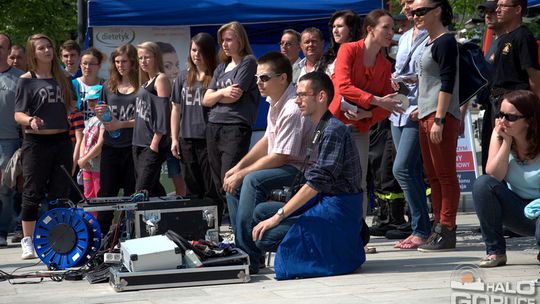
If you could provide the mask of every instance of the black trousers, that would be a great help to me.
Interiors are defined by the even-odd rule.
[[[123,189],[124,196],[129,196],[135,192],[135,172],[131,146],[120,148],[104,145],[103,145],[101,154],[100,167],[100,189],[98,193],[98,197],[113,197],[118,196],[119,190]],[[97,219],[100,225],[102,233],[106,235],[109,230],[114,216],[114,211],[99,211],[97,214]]]
[[[188,193],[195,197],[202,198],[209,198],[214,201],[218,200],[218,194],[212,179],[212,175],[208,159],[208,153],[206,139],[180,138],[180,149],[181,161],[183,166],[184,180],[185,180]]]
[[[120,189],[123,189],[124,196],[129,196],[135,192],[135,172],[131,146],[127,147],[119,148],[103,145],[101,154],[100,169],[100,188],[98,196],[101,197],[108,197],[117,196]]]
[[[220,207],[219,214],[221,215],[226,203],[225,194],[223,188],[223,181],[225,173],[239,162],[248,152],[252,133],[251,127],[243,124],[221,124],[207,123],[206,136],[208,154],[208,158],[213,181],[217,192],[218,190],[220,203],[217,207]]]
[[[24,188],[22,196],[22,202],[21,219],[24,221],[36,221],[38,216],[39,207],[45,198],[49,201],[55,199],[67,199],[69,195],[71,184],[67,179],[71,177],[65,174],[60,166],[63,164],[69,173],[72,167],[72,156],[73,151],[72,144],[69,138],[68,132],[58,134],[44,135],[26,134],[25,138],[22,145],[22,165],[24,181]]]
[[[167,153],[169,146],[165,143],[166,139],[165,136],[159,146],[158,153],[155,152],[148,147],[141,147],[133,146],[133,158],[135,166],[135,177],[136,182],[135,187],[136,191],[144,190],[148,191],[148,195],[151,197],[160,196],[166,196],[166,191],[160,182],[161,168],[167,157]]]

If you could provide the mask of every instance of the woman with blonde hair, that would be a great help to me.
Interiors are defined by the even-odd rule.
[[[209,113],[206,134],[209,162],[212,174],[212,178],[218,191],[222,191],[224,177],[235,173],[230,171],[248,151],[252,132],[251,126],[255,123],[260,100],[260,96],[255,77],[257,66],[256,60],[251,49],[245,29],[240,23],[235,21],[224,25],[218,30],[218,42],[221,47],[219,54],[220,63],[214,72],[213,78],[209,85],[203,100],[203,105],[211,108]],[[222,206],[225,202],[223,195],[221,195]]]
[[[132,44],[126,44],[117,48],[111,53],[109,67],[109,78],[103,87],[102,95],[105,105],[96,105],[96,114],[100,119],[107,109],[111,111],[112,121],[103,123],[107,131],[104,134],[100,165],[100,189],[98,193],[98,197],[110,197],[119,195],[119,190],[123,189],[124,196],[131,195],[135,190],[135,171],[132,153],[132,146],[133,130],[135,119],[135,102],[139,86],[138,79],[138,67],[137,50]],[[97,216],[103,233],[108,232],[113,216],[113,211],[100,211]],[[120,130],[120,136],[112,137],[109,132]]]
[[[171,92],[171,85],[164,71],[162,54],[158,45],[153,42],[145,42],[137,46],[137,51],[139,63],[139,82],[141,86],[137,94],[135,123],[133,134],[133,157],[135,165],[136,181],[135,191],[146,191],[149,196],[163,196],[167,194],[159,181],[162,163],[166,160],[167,153],[170,143],[167,136],[170,126],[170,112],[169,99]]]
[[[38,214],[40,204],[46,196],[47,201],[58,199],[65,199],[69,196],[70,185],[65,180],[66,176],[61,169],[62,164],[70,172],[72,165],[72,146],[69,136],[69,126],[67,114],[74,105],[70,82],[62,70],[55,54],[55,49],[50,38],[42,34],[36,34],[29,37],[27,44],[28,72],[22,75],[17,87],[15,103],[15,121],[23,127],[25,135],[22,147],[24,185],[21,216],[24,237],[21,241],[23,259],[36,258],[32,238]]]

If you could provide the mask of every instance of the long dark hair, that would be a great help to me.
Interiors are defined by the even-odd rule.
[[[533,159],[540,153],[540,99],[533,92],[526,90],[517,90],[505,94],[502,98],[503,102],[505,100],[511,104],[523,115],[529,126],[527,130],[526,138],[528,145],[526,157]]]
[[[125,44],[115,49],[112,53],[110,57],[109,72],[109,78],[106,83],[107,87],[114,93],[118,93],[118,85],[122,82],[122,77],[116,68],[115,62],[115,58],[119,56],[126,55],[131,64],[131,69],[126,76],[129,80],[130,84],[135,88],[135,91],[137,91],[139,86],[138,73],[138,65],[137,50],[133,45],[129,44]]]
[[[428,0],[432,3],[441,8],[441,16],[440,20],[444,27],[445,26],[449,26],[453,24],[453,13],[452,8],[448,0]]]
[[[203,87],[207,88],[213,76],[213,73],[217,65],[217,59],[215,45],[215,40],[210,34],[206,33],[199,33],[191,39],[192,40],[189,47],[191,51],[191,44],[194,43],[199,49],[203,60],[206,66],[205,75],[203,79]],[[197,78],[197,68],[194,62],[192,61],[190,51],[189,50],[187,58],[188,68],[187,83],[190,88],[194,82]]]
[[[350,10],[339,10],[334,13],[331,17],[328,25],[329,27],[331,38],[331,42],[330,46],[320,60],[320,65],[319,63],[317,71],[325,72],[328,65],[335,61],[340,45],[341,44],[335,42],[333,35],[333,25],[336,19],[340,18],[340,17],[344,19],[345,24],[349,29],[349,34],[350,38],[348,42],[358,41],[361,37],[360,24],[360,18],[354,11]]]

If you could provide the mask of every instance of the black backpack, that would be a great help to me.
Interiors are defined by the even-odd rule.
[[[458,43],[459,59],[459,94],[460,106],[468,102],[475,96],[477,96],[479,100],[485,100],[489,95],[489,84],[492,79],[492,74],[488,65],[480,48],[477,44],[470,42],[463,43]]]

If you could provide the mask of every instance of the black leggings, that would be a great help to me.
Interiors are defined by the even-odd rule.
[[[22,202],[21,219],[24,221],[36,221],[38,216],[39,207],[46,195],[48,201],[55,199],[67,199],[69,195],[71,184],[67,179],[69,178],[59,166],[64,165],[67,171],[70,172],[72,168],[72,157],[73,149],[68,132],[56,134],[46,135],[26,134],[22,147],[22,165],[24,180],[24,188],[22,196]]]

